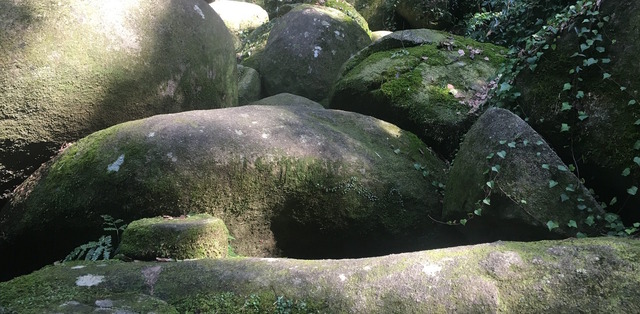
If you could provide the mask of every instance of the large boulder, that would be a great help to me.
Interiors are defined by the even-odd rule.
[[[176,112],[186,110],[234,106],[237,101],[237,84],[235,58],[230,34],[222,21],[209,6],[195,0],[175,1],[96,1],[75,0],[60,2],[26,0],[0,2],[0,102],[0,193],[6,195],[43,162],[49,159],[64,143],[74,141],[90,133],[118,123],[162,113]]]
[[[210,5],[221,18],[230,31],[234,36],[234,45],[237,50],[241,50],[243,43],[243,39],[254,30],[263,25],[269,22],[269,15],[263,8],[256,4],[238,1],[224,0],[217,0],[210,4]]]
[[[602,5],[597,9],[598,15],[586,15],[577,18],[575,24],[567,26],[553,45],[558,48],[545,51],[533,72],[527,69],[521,72],[514,82],[522,94],[517,104],[524,116],[529,117],[529,123],[551,143],[565,161],[575,164],[587,185],[593,188],[603,201],[610,205],[609,210],[620,213],[628,223],[640,222],[640,193],[635,193],[640,185],[639,156],[640,140],[640,112],[637,107],[640,102],[640,64],[638,35],[640,31],[640,4],[636,1],[602,1]],[[575,30],[581,32],[579,37]]]
[[[238,104],[243,105],[260,99],[262,93],[262,89],[260,77],[259,73],[255,69],[238,64]]]
[[[606,219],[615,222],[616,216],[606,217],[602,209],[589,192],[542,138],[526,122],[507,110],[492,108],[484,113],[467,133],[451,169],[446,189],[443,212],[443,220],[469,219],[462,229],[474,243],[501,240],[516,240],[525,241],[576,236],[578,232],[588,235],[600,235]]]
[[[342,73],[335,84],[329,102],[331,108],[353,111],[373,116],[398,125],[416,134],[438,153],[447,158],[451,158],[459,143],[462,136],[471,125],[476,115],[472,113],[483,104],[492,79],[504,61],[503,48],[489,44],[484,44],[442,32],[424,29],[415,29],[395,32],[384,37],[361,51],[344,65]]]
[[[0,284],[0,312],[13,313],[151,313],[463,313],[640,313],[640,280],[638,275],[640,248],[638,240],[607,237],[523,243],[517,242],[502,242],[361,259],[321,260],[308,261],[287,259],[261,258],[208,259],[175,263],[82,262],[50,266],[28,275]]]
[[[2,260],[2,270],[23,266],[35,267],[62,257],[74,247],[97,237],[102,231],[100,214],[128,221],[164,215],[178,216],[189,213],[208,213],[223,220],[235,240],[231,242],[238,254],[253,256],[359,256],[439,245],[429,235],[433,226],[432,217],[439,217],[441,210],[441,195],[437,186],[444,181],[445,164],[434,156],[416,136],[380,120],[360,114],[301,106],[248,106],[156,116],[115,126],[93,134],[72,145],[20,186],[15,196],[0,213],[0,230],[4,231],[0,244],[0,255],[13,257]],[[407,241],[419,236],[427,236],[424,241]]]
[[[257,70],[261,74],[266,95],[273,95],[284,92],[296,94],[317,101],[326,98],[331,86],[336,78],[343,63],[352,55],[370,43],[370,38],[365,29],[358,25],[352,18],[337,10],[320,6],[306,5],[300,5],[276,21],[270,33],[268,41],[260,57]]]

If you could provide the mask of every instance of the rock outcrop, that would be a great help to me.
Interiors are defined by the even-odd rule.
[[[36,313],[123,312],[201,313],[206,312],[229,313],[468,313],[573,313],[582,312],[607,313],[640,313],[640,281],[636,273],[640,263],[636,257],[640,254],[639,240],[612,238],[590,238],[526,243],[504,242],[359,259],[305,261],[301,260],[266,258],[240,258],[163,263],[85,262],[50,266],[36,272],[0,284],[0,312]]]

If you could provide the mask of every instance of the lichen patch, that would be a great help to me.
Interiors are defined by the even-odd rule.
[[[116,161],[115,161],[107,167],[107,172],[118,172],[120,168],[121,165],[123,164],[125,156],[124,154],[123,154],[119,156]]]
[[[76,284],[78,286],[86,286],[88,287],[97,285],[103,282],[104,280],[104,276],[87,274],[89,275],[86,275],[77,277]]]

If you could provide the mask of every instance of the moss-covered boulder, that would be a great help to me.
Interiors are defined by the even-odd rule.
[[[238,104],[243,105],[260,99],[262,92],[260,75],[255,69],[238,64]]]
[[[584,312],[603,313],[640,313],[640,278],[638,274],[640,247],[638,240],[609,237],[523,243],[505,242],[384,256],[375,258],[307,261],[287,259],[263,258],[206,259],[171,263],[78,262],[47,267],[31,274],[0,283],[0,311],[23,313],[78,313],[66,310],[69,304],[95,311],[114,313],[118,310],[131,312],[184,313],[576,313]]]
[[[282,106],[299,106],[308,107],[314,109],[325,109],[320,103],[316,102],[304,97],[291,94],[287,93],[282,93],[273,96],[267,97],[251,103],[251,105],[259,105]]]
[[[414,30],[399,31],[385,37],[364,49],[346,63],[330,97],[329,104],[331,108],[353,111],[369,115],[391,122],[415,133],[438,153],[447,158],[451,158],[462,136],[471,125],[475,117],[472,113],[484,103],[491,79],[496,75],[497,70],[505,60],[502,47],[480,43],[447,33],[424,29]]]
[[[269,22],[269,15],[263,8],[256,4],[239,1],[225,0],[220,0],[210,3],[210,5],[223,21],[229,30],[234,36],[234,45],[237,51],[243,46],[242,40],[251,32],[261,26]]]
[[[231,243],[238,254],[253,256],[359,256],[435,245],[428,236],[433,226],[430,217],[439,217],[441,210],[441,195],[435,186],[444,181],[444,163],[433,155],[416,136],[378,119],[354,113],[289,105],[285,106],[248,106],[156,116],[115,126],[88,136],[68,148],[24,183],[11,201],[0,213],[0,230],[4,231],[0,244],[0,256],[13,256],[1,262],[27,266],[31,261],[43,264],[65,256],[75,246],[96,238],[102,231],[100,215],[105,214],[127,221],[164,215],[177,216],[190,213],[208,213],[224,221],[235,240]],[[427,236],[424,241],[406,241],[420,235]]]
[[[545,51],[540,59],[534,72],[525,69],[516,79],[516,85],[522,94],[517,104],[529,119],[529,123],[550,142],[566,162],[575,163],[588,186],[592,187],[605,203],[610,204],[609,211],[621,213],[629,223],[640,221],[640,194],[634,191],[640,185],[640,161],[638,152],[640,135],[640,112],[638,105],[640,101],[640,63],[638,34],[640,30],[640,4],[636,1],[603,1],[597,16],[587,15],[577,18],[575,25],[569,25],[554,44],[557,49]],[[599,18],[592,24],[590,18]],[[580,37],[576,33],[576,29],[580,32]]]
[[[185,259],[208,258],[223,258],[227,256],[228,250],[228,231],[223,221],[208,214],[200,214],[189,216],[173,217],[169,216],[140,219],[129,223],[122,235],[122,240],[119,247],[119,253],[129,258],[140,260],[154,260],[158,258]]]
[[[542,138],[525,122],[513,113],[503,109],[492,108],[486,111],[468,132],[454,161],[447,184],[444,203],[443,220],[469,219],[462,229],[474,243],[499,240],[520,240],[525,241],[575,236],[579,232],[588,235],[600,235],[606,218],[611,223],[617,220],[616,216],[605,216],[602,209],[589,192]]]
[[[276,20],[270,33],[268,41],[258,61],[258,71],[261,75],[264,89],[266,95],[274,95],[280,93],[287,92],[306,97],[316,101],[325,99],[342,65],[350,56],[370,43],[370,38],[365,29],[358,25],[352,18],[337,10],[320,6],[300,5],[282,17]]]
[[[230,34],[222,21],[209,6],[195,0],[175,1],[86,1],[76,0],[60,2],[26,0],[0,2],[0,108],[0,194],[8,193],[41,164],[53,156],[64,143],[74,141],[93,132],[118,123],[162,113],[231,106],[237,103],[237,82],[235,60]]]

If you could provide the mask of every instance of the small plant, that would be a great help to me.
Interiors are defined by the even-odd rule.
[[[115,250],[112,244],[112,235],[103,235],[96,241],[91,241],[77,247],[65,257],[64,261],[79,260],[83,258],[87,261],[106,260],[110,259],[111,255]],[[107,232],[115,232],[117,244],[120,242],[120,233],[128,226],[120,219],[115,219],[109,215],[101,215],[104,225],[103,230]]]

